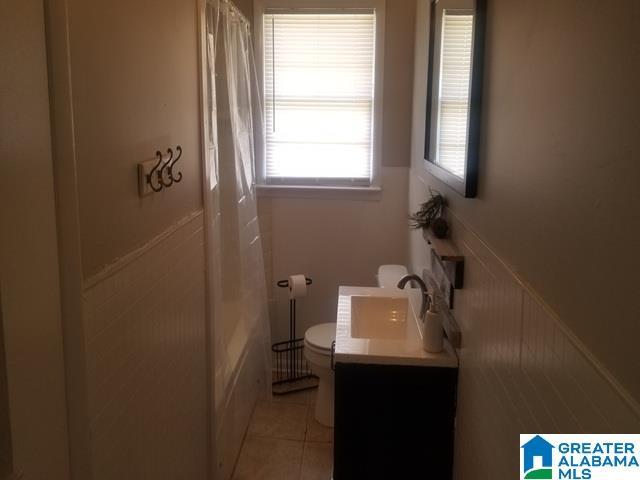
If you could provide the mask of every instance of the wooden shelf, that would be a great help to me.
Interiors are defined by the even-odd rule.
[[[464,257],[449,239],[437,239],[431,230],[423,230],[423,236],[431,248],[434,253],[436,258],[441,265],[453,287],[457,289],[463,288],[464,272]]]
[[[434,236],[432,232],[425,232],[424,236],[427,241],[432,247],[440,258],[445,261],[458,262],[464,262],[464,257],[448,239],[439,239]]]

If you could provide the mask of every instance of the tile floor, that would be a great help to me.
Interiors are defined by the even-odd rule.
[[[274,396],[273,400],[258,401],[253,413],[249,428],[233,476],[233,480],[330,480],[332,472],[333,438],[333,430],[318,423],[314,418],[314,409],[316,389],[279,396]]]

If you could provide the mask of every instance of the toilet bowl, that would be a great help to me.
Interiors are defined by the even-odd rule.
[[[336,323],[325,323],[313,326],[306,331],[304,339],[304,349],[305,357],[313,374],[319,377],[319,382],[315,410],[315,417],[318,422],[326,426],[333,427],[334,423],[334,373],[332,369],[331,348],[336,336]]]

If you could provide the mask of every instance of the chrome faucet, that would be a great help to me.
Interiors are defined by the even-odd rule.
[[[422,300],[420,312],[420,319],[423,320],[429,307],[430,303],[430,297],[425,283],[422,278],[417,275],[413,274],[409,274],[402,277],[397,284],[397,288],[404,289],[407,283],[412,282],[417,283],[421,290],[422,296]]]

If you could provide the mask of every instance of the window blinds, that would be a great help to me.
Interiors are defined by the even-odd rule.
[[[444,11],[442,27],[439,109],[439,120],[437,163],[460,178],[464,178],[468,131],[468,119],[471,71],[473,30],[473,15]]]
[[[265,117],[266,129],[266,183],[331,184],[340,183],[369,185],[371,178],[374,83],[375,15],[373,11],[358,10],[357,13],[268,12],[263,16]]]

